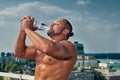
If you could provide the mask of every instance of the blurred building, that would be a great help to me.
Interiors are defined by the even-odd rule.
[[[78,54],[77,59],[76,66],[79,67],[83,67],[83,64],[85,69],[86,68],[98,68],[99,64],[97,60],[92,56],[84,56],[84,64],[83,62],[83,57],[79,55]]]
[[[83,44],[79,43],[78,41],[74,41],[75,47],[76,45],[78,55],[83,55],[84,53],[84,48]]]
[[[84,72],[78,71],[80,72],[76,72],[76,71],[71,73],[69,77],[69,80],[94,80],[94,73],[90,70],[85,70]]]

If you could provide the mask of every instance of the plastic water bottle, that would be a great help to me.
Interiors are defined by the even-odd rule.
[[[36,30],[43,31],[48,31],[49,29],[48,25],[45,23],[43,22],[39,25],[41,26],[36,25],[36,20],[34,23],[35,28],[36,27],[38,27],[38,29]]]

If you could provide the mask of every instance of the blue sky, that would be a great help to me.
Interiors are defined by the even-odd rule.
[[[86,53],[90,53],[95,52],[95,53],[100,52],[120,52],[120,8],[120,0],[0,0],[0,52],[13,52],[13,51],[15,40],[16,39],[19,28],[19,22],[20,18],[26,15],[32,15],[37,21],[38,25],[42,22],[44,22],[48,24],[48,25],[58,18],[65,18],[69,20],[73,26],[73,28],[74,36],[68,40],[72,41],[78,41],[84,45],[84,49]],[[42,32],[38,31],[38,33],[39,33],[47,38],[46,32]],[[31,43],[29,42],[31,41],[27,40],[27,44]]]

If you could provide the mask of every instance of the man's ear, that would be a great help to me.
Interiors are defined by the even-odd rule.
[[[65,34],[69,34],[70,30],[66,29],[64,29],[63,33]]]

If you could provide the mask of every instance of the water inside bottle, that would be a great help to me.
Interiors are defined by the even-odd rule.
[[[47,24],[43,22],[39,23],[39,26],[38,23],[37,24],[35,20],[34,25],[35,27],[39,27],[38,28],[37,30],[42,31],[48,31],[49,29],[48,25]]]

